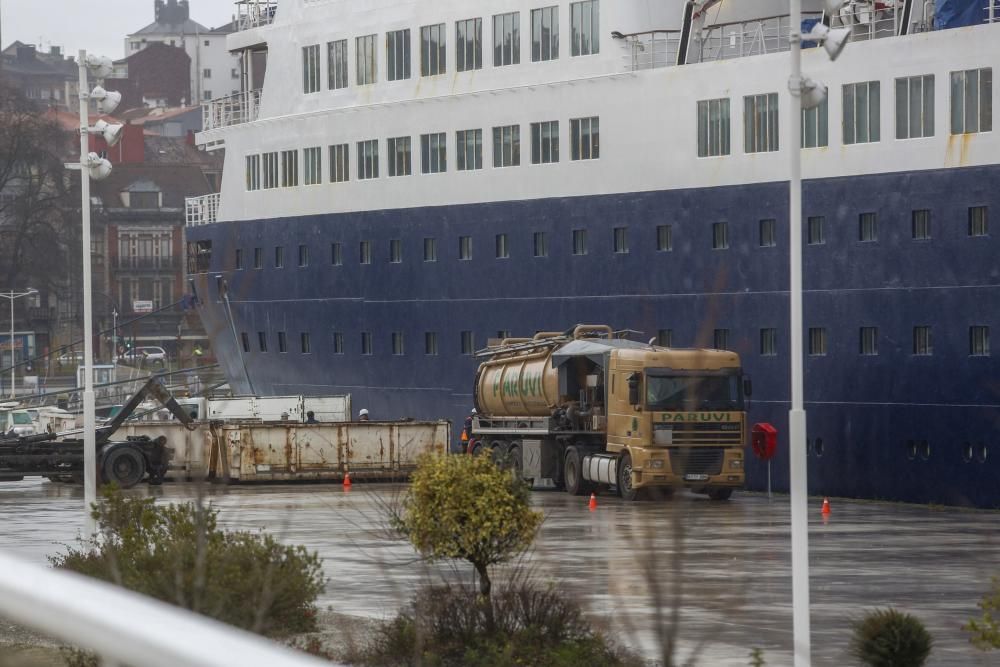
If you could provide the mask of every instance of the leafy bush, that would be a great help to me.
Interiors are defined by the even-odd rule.
[[[983,613],[979,619],[972,619],[962,628],[971,634],[970,641],[979,648],[985,651],[1000,648],[1000,620],[995,615],[1000,609],[1000,579],[994,577],[992,580],[991,589],[978,604]]]
[[[49,558],[54,566],[91,576],[254,632],[271,635],[313,631],[316,626],[316,599],[325,587],[319,557],[300,546],[284,546],[268,534],[224,531],[217,527],[217,510],[193,504],[157,506],[152,498],[128,498],[115,488],[102,490],[103,499],[92,512],[100,529],[97,537],[80,541],[80,548],[69,548],[68,553]]]
[[[362,654],[353,658],[356,663],[377,667],[575,667],[579,665],[599,665],[607,667],[627,667],[643,665],[643,661],[613,644],[591,628],[578,606],[551,588],[540,587],[530,582],[523,582],[485,598],[470,588],[445,586],[429,587],[417,595],[408,607],[382,629],[381,633]]]
[[[921,622],[913,616],[894,609],[868,611],[860,620],[853,623],[854,634],[851,644],[851,654],[864,664],[873,667],[919,667],[923,665],[931,652],[933,643],[932,638]]]

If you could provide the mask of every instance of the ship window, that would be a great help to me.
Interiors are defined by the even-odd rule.
[[[335,243],[331,243],[331,264],[334,266],[341,266],[343,263],[342,244],[338,242],[333,242]]]
[[[599,54],[600,11],[599,0],[585,0],[580,2],[574,2],[570,4],[571,25],[572,56]]]
[[[277,152],[271,152],[262,154],[263,178],[263,189],[269,189],[277,188],[279,183],[279,161]]]
[[[284,247],[279,246],[274,248],[274,268],[283,268],[284,264]]]
[[[333,332],[333,354],[344,354],[344,345],[343,334],[339,332]]]
[[[298,185],[299,181],[298,171],[299,167],[298,162],[298,150],[294,149],[281,151],[282,171],[282,187],[294,187]]]
[[[427,77],[446,73],[446,37],[445,24],[438,24],[421,27],[421,75]]]
[[[533,235],[533,256],[537,258],[540,257],[548,257],[547,237],[545,232],[535,232]]]
[[[311,354],[311,345],[310,334],[307,332],[300,332],[300,338],[301,354]]]
[[[332,90],[336,89],[340,89],[348,87],[348,47],[346,39],[328,42],[328,88]]]
[[[422,173],[426,174],[433,173],[442,173],[447,170],[446,133],[439,133],[427,134],[421,135],[422,167]]]
[[[532,149],[532,164],[554,163],[559,161],[559,121],[554,121],[531,123]]]
[[[459,236],[459,260],[472,260],[472,236]]]
[[[672,329],[658,329],[657,336],[657,345],[664,347],[672,347],[672,343],[673,333]]]
[[[304,161],[304,185],[316,185],[322,183],[322,152],[320,147],[305,148],[303,153]]]
[[[362,332],[361,337],[361,355],[373,355],[372,346],[372,334],[369,332]]]
[[[989,327],[978,325],[970,327],[970,356],[990,356],[989,333]]]
[[[876,142],[880,141],[880,83],[875,81],[843,85],[843,144],[850,144]]]
[[[801,140],[801,148],[828,147],[828,98],[824,98],[820,104],[810,109],[802,109]]]
[[[928,356],[932,355],[932,349],[931,326],[915,326],[913,329],[913,354],[917,356]]]
[[[698,126],[698,157],[704,157],[730,155],[730,101],[727,97],[722,99],[705,100],[697,102]]]
[[[471,355],[475,353],[474,344],[474,336],[472,331],[462,331],[460,336],[461,348],[461,354],[466,355]]]
[[[261,189],[260,166],[260,155],[248,155],[246,158],[246,187],[247,191],[255,191]]]
[[[307,267],[309,263],[309,247],[306,245],[298,245],[298,265],[300,268]]]
[[[254,269],[263,269],[263,257],[262,248],[254,248]]]
[[[656,235],[657,251],[664,252],[672,250],[672,225],[658,225],[656,229]]]
[[[367,85],[376,83],[377,79],[377,63],[376,40],[377,35],[373,34],[356,38],[356,83],[359,85]]]
[[[904,139],[934,136],[934,75],[919,76],[896,78],[895,83],[896,101],[896,139]]]
[[[951,73],[951,134],[988,132],[992,130],[992,67],[954,72]]]
[[[329,146],[330,170],[330,182],[345,182],[349,180],[349,144],[339,144]]]
[[[718,222],[712,224],[712,245],[713,249],[729,249],[728,228],[728,222]]]
[[[457,167],[458,171],[467,170],[475,170],[482,169],[482,129],[474,129],[472,130],[457,131],[456,136],[457,143],[456,147]]]
[[[776,328],[762,328],[760,331],[760,356],[776,356],[777,352],[776,347]]]
[[[456,22],[456,68],[458,72],[480,69],[482,68],[482,18],[475,18]]]
[[[263,353],[267,353],[267,340],[266,333],[262,331],[258,331],[258,337],[259,351]]]
[[[357,176],[359,180],[364,179],[374,179],[379,177],[379,166],[378,143],[377,139],[358,142],[358,167]]]
[[[860,346],[859,351],[861,355],[868,356],[874,356],[878,355],[878,327],[861,327],[859,332],[860,342]]]
[[[498,168],[520,165],[520,125],[493,127],[493,167]]]
[[[776,246],[776,219],[765,219],[759,221],[759,247],[772,247]]]
[[[387,144],[389,175],[390,177],[411,175],[412,171],[411,150],[411,137],[398,137],[388,139]]]
[[[493,65],[498,67],[520,63],[519,12],[513,12],[493,16],[494,38],[494,54]]]
[[[878,237],[877,224],[877,216],[875,212],[860,213],[859,220],[859,240],[862,242],[876,242]]]
[[[302,48],[303,60],[303,83],[304,93],[309,94],[321,91],[320,54],[320,47],[318,44],[307,46]]]
[[[713,333],[713,347],[717,350],[729,350],[729,329],[715,329]]]
[[[424,262],[437,262],[437,246],[435,238],[424,238],[423,245],[424,250],[423,257]]]
[[[404,341],[402,332],[392,332],[392,351],[393,355],[400,356],[404,355]]]
[[[599,118],[594,117],[571,120],[571,160],[577,160],[598,159],[600,146],[599,135]]]
[[[372,246],[371,241],[360,241],[359,254],[359,263],[365,265],[372,263]]]
[[[250,353],[250,341],[247,332],[241,332],[241,340],[242,348],[244,353]]]
[[[808,329],[808,354],[811,356],[825,356],[827,351],[826,328],[814,327]]]
[[[916,210],[912,211],[912,238],[915,240],[927,240],[931,238],[931,210]]]
[[[627,236],[627,227],[617,227],[613,229],[613,251],[617,254],[628,254],[629,250]]]
[[[402,263],[402,241],[398,239],[392,239],[390,242],[390,262],[395,264]]]
[[[495,255],[497,259],[506,259],[510,257],[509,253],[508,238],[507,234],[497,234],[495,238]]]
[[[820,245],[825,244],[824,226],[825,218],[821,216],[811,216],[807,218],[807,243],[810,245]]]
[[[572,241],[573,255],[581,256],[587,254],[587,229],[576,229],[572,231]]]
[[[777,93],[753,95],[744,97],[744,136],[746,153],[769,152],[779,150],[779,106]]]
[[[392,81],[409,79],[411,74],[410,63],[410,29],[399,30],[387,32],[386,37],[387,61],[387,80]]]
[[[438,341],[436,332],[425,332],[425,355],[432,356],[438,356]]]
[[[548,61],[558,59],[559,55],[559,6],[531,10],[532,28],[532,62]]]
[[[972,237],[988,235],[988,224],[987,207],[983,206],[977,206],[968,208],[968,234]]]
[[[235,250],[235,270],[244,270],[244,259],[243,250],[239,248]]]

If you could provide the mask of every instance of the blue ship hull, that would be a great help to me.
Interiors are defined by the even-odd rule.
[[[788,489],[788,210],[786,182],[766,184],[357,213],[216,224],[188,229],[188,241],[212,241],[211,270],[195,277],[201,314],[217,354],[236,390],[262,394],[351,393],[355,408],[367,407],[376,419],[450,418],[459,428],[471,405],[476,359],[461,352],[461,331],[473,331],[477,349],[502,330],[519,337],[540,330],[563,330],[577,323],[600,323],[643,331],[643,339],[670,328],[675,347],[712,347],[716,328],[729,330],[729,348],[739,353],[755,385],[749,418],[778,426],[780,453],[773,466],[774,489]],[[989,166],[806,181],[803,216],[823,216],[825,244],[804,246],[805,325],[826,328],[826,354],[807,357],[805,365],[810,494],[991,507],[1000,507],[1000,437],[1000,368],[996,356],[970,355],[970,326],[997,328],[1000,279],[995,235],[969,236],[969,207],[1000,209],[1000,166]],[[931,210],[931,239],[911,239],[912,210]],[[931,326],[932,355],[914,356],[913,327]],[[878,355],[860,355],[860,327],[878,327]],[[877,241],[859,241],[859,215],[877,213]],[[766,464],[750,459],[747,472],[750,488],[766,488]],[[776,219],[777,246],[760,247],[758,229],[763,219]],[[776,356],[761,356],[759,331],[777,329]],[[728,249],[712,249],[715,222],[728,222]],[[672,251],[657,251],[656,227],[671,224]],[[614,253],[612,229],[627,226],[628,253]],[[573,255],[573,229],[587,229],[587,255]],[[548,257],[533,258],[533,233],[547,234]],[[437,238],[437,262],[423,262],[424,238]],[[495,258],[495,235],[507,233],[509,259]],[[459,236],[472,236],[472,260],[459,260]],[[372,264],[359,264],[360,241],[372,241]],[[437,332],[438,355],[425,355],[425,332]],[[402,262],[390,263],[390,240],[401,240]],[[343,266],[331,265],[331,243],[342,243]],[[284,246],[285,268],[273,268],[274,247]],[[309,266],[297,267],[298,246],[308,246]],[[362,354],[361,332],[372,333],[372,354]],[[403,354],[393,354],[392,332],[403,333]],[[264,268],[253,269],[253,248],[262,248]],[[258,331],[267,334],[268,353],[258,351]],[[334,354],[334,332],[343,335],[343,352]],[[287,352],[278,352],[278,331],[286,332]],[[235,269],[236,249],[242,249],[246,268]],[[301,353],[302,332],[309,333],[310,353]],[[239,335],[247,332],[251,350],[244,354]],[[232,322],[219,293],[228,291]]]

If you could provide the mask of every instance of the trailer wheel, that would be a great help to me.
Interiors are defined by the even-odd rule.
[[[563,470],[563,478],[565,490],[572,495],[583,495],[588,491],[588,487],[582,476],[582,458],[579,450],[575,447],[568,447],[566,453]]]
[[[631,455],[627,452],[620,457],[618,464],[618,488],[620,497],[627,501],[635,501],[641,498],[641,493],[632,486],[633,474]]]
[[[114,449],[105,457],[102,467],[105,479],[109,482],[114,482],[124,489],[132,488],[142,480],[146,472],[145,460],[141,453],[131,447],[120,447]]]

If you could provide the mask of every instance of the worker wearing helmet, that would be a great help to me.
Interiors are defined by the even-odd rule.
[[[462,449],[465,450],[469,447],[472,439],[473,425],[473,420],[477,412],[475,408],[472,408],[464,423],[464,427],[461,436]]]
[[[363,408],[359,412],[359,421],[364,422],[370,421],[369,415],[369,411]]]

